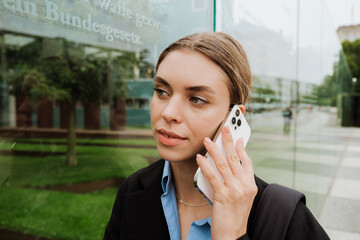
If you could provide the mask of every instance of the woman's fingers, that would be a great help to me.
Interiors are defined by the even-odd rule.
[[[212,141],[208,138],[205,138],[204,143],[205,147],[212,158],[215,165],[218,171],[214,170],[205,157],[201,155],[197,156],[198,163],[201,168],[203,173],[208,180],[211,186],[220,189],[222,183],[218,175],[217,176],[217,171],[222,177],[226,186],[231,187],[239,180],[253,176],[254,172],[251,159],[250,159],[245,151],[243,144],[243,139],[239,139],[236,143],[235,148],[231,133],[230,128],[227,126],[222,129],[222,135],[223,149],[225,153],[225,158],[221,149]]]
[[[221,180],[217,172],[205,157],[198,154],[197,159],[198,164],[213,190],[214,197],[212,215],[212,237],[218,239],[224,239],[224,233],[236,233],[231,236],[231,240],[236,238],[232,236],[239,236],[246,232],[247,222],[255,196],[257,191],[251,159],[247,155],[243,146],[243,139],[237,141],[235,147],[233,138],[229,127],[224,127],[221,132],[223,145],[223,148],[219,147],[209,139],[204,140],[205,147],[212,158],[218,171],[224,179],[224,184]],[[240,222],[240,225],[229,225],[228,222]],[[239,163],[241,159],[242,164]],[[223,155],[225,151],[225,156]]]
[[[245,172],[250,174],[253,175],[254,173],[252,162],[251,158],[248,156],[244,148],[243,144],[243,140],[241,137],[236,143],[235,149],[242,163],[241,167],[245,170]]]
[[[196,159],[197,163],[201,170],[203,175],[205,176],[214,192],[217,191],[219,191],[223,186],[223,184],[220,179],[215,170],[209,163],[207,159],[203,156],[199,154],[197,154]]]
[[[239,156],[235,149],[233,139],[230,130],[229,126],[225,126],[222,131],[222,140],[228,164],[231,170],[233,175],[237,177],[241,174],[241,169],[242,167],[240,163],[241,158]]]
[[[216,144],[208,138],[205,138],[204,143],[205,147],[212,158],[218,171],[221,175],[224,180],[225,184],[229,186],[233,184],[233,175],[231,170],[227,161],[224,157],[222,153]]]

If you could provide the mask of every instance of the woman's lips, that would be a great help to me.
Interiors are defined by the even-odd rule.
[[[186,139],[172,132],[170,132],[163,130],[159,130],[157,131],[158,135],[158,138],[161,144],[168,146],[174,146],[179,144],[185,141]]]

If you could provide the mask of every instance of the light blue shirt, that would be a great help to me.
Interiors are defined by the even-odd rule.
[[[161,199],[162,205],[168,228],[171,240],[180,240],[180,230],[178,213],[176,196],[175,195],[175,188],[172,179],[171,167],[169,162],[165,161],[162,178],[162,188],[164,193],[162,194]],[[199,240],[206,239],[211,239],[211,217],[196,221],[191,224],[187,238],[187,240],[192,240],[194,239]]]

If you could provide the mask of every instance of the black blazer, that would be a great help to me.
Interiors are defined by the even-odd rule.
[[[165,160],[160,160],[140,170],[132,175],[123,182],[119,188],[113,208],[111,217],[105,231],[104,240],[153,239],[161,240],[170,239],[168,229],[161,202],[161,196],[163,192],[161,185],[161,180]],[[325,232],[305,205],[301,201],[296,208],[289,226],[285,239],[329,239]],[[258,192],[253,204],[248,221],[247,232],[250,240],[253,234],[254,223],[256,210],[261,196],[268,184],[255,176],[256,183],[258,188]]]
[[[160,160],[143,169],[140,170],[125,180],[121,185],[118,191],[110,220],[106,229],[104,239],[170,239],[169,235],[166,220],[164,215],[160,198],[163,193],[161,185],[161,181],[164,163],[164,160]]]

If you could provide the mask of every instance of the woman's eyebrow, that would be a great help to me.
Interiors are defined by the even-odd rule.
[[[208,92],[214,94],[216,94],[214,90],[211,88],[207,86],[201,85],[199,86],[192,86],[186,87],[187,92],[188,91],[201,92]]]
[[[160,83],[158,84],[162,84],[168,87],[170,87],[170,85],[167,81],[162,78],[158,76],[155,76],[154,81],[155,82]]]
[[[210,87],[204,85],[200,85],[198,86],[190,86],[185,88],[186,91],[199,92],[208,92],[212,94],[216,94],[214,90]],[[170,87],[171,87],[169,83],[164,79],[158,76],[155,76],[154,81],[154,82],[165,85],[165,86]]]

